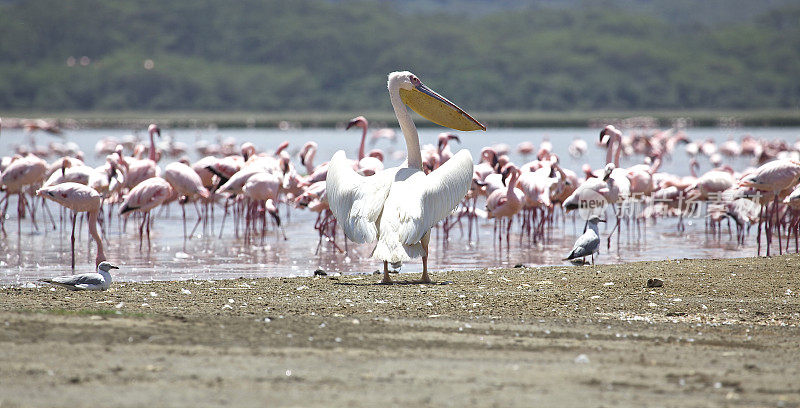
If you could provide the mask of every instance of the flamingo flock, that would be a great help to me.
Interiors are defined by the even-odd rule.
[[[407,148],[404,162],[398,167],[386,167],[383,160],[391,156],[374,147],[379,143],[395,143],[395,129],[370,130],[368,120],[362,116],[351,119],[340,136],[342,146],[354,146],[355,160],[343,151],[320,163],[316,141],[285,141],[270,151],[258,151],[254,143],[220,139],[219,143],[198,142],[194,148],[201,157],[193,162],[187,156],[188,146],[170,139],[162,142],[161,129],[155,124],[149,125],[146,141],[106,138],[97,141],[94,154],[104,159],[99,167],[87,166],[79,149],[44,149],[39,145],[15,146],[15,155],[0,159],[0,234],[6,236],[7,213],[16,210],[18,235],[24,218],[38,230],[45,214],[56,229],[48,200],[64,208],[72,222],[71,265],[75,268],[75,230],[79,214],[85,214],[88,230],[96,245],[95,265],[114,257],[104,248],[105,227],[118,221],[127,233],[127,225],[133,218],[141,252],[152,248],[151,231],[161,209],[177,203],[182,211],[184,238],[191,239],[199,225],[209,229],[209,220],[222,216],[219,235],[232,224],[235,237],[245,244],[262,244],[273,230],[278,240],[290,239],[282,229],[290,211],[310,211],[316,215],[317,249],[348,253],[348,240],[358,243],[376,242],[372,256],[383,263],[383,283],[392,283],[388,269],[421,256],[424,269],[420,282],[429,282],[427,255],[432,234],[445,241],[455,226],[471,239],[482,223],[493,222],[494,239],[499,248],[510,245],[513,230],[521,245],[526,237],[533,250],[551,238],[559,222],[565,223],[573,213],[581,216],[585,232],[565,259],[574,260],[594,255],[601,249],[600,236],[606,233],[605,250],[609,250],[624,228],[635,231],[666,218],[677,219],[677,230],[684,231],[686,218],[702,217],[709,234],[721,234],[723,221],[736,228],[737,243],[752,238],[757,244],[757,255],[789,252],[793,236],[795,253],[800,239],[800,145],[780,140],[759,140],[749,136],[717,144],[711,139],[693,141],[686,130],[603,126],[595,143],[605,150],[605,166],[593,170],[587,163],[579,169],[566,168],[548,139],[538,145],[525,141],[514,150],[525,162],[514,163],[508,154],[513,148],[504,144],[486,146],[478,152],[452,151],[462,136],[449,131],[439,134],[436,145],[421,145],[407,107],[434,121],[456,130],[485,130],[484,126],[408,72],[390,74],[388,90]],[[569,143],[568,155],[578,159],[590,154],[587,141],[576,138]],[[676,175],[661,171],[662,163],[683,161],[691,175]],[[28,133],[47,132],[64,136],[54,125],[25,127]],[[748,157],[752,166],[736,170],[724,161]],[[194,228],[187,229],[187,206],[195,211]],[[701,161],[714,166],[704,174],[695,173]],[[600,231],[596,222],[608,219],[608,231]],[[358,145],[351,132],[352,127],[361,130]],[[16,209],[8,208],[15,198]]]

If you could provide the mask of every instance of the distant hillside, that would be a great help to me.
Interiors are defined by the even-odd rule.
[[[757,16],[779,8],[797,4],[797,0],[762,0],[758,1],[748,0],[378,0],[406,12],[427,12],[481,15],[499,12],[538,9],[553,9],[570,10],[588,7],[602,7],[610,9],[618,9],[626,12],[646,14],[674,24],[682,25],[745,22]],[[344,2],[341,0],[330,0],[334,2]]]
[[[385,87],[386,73],[400,69],[411,69],[430,85],[470,110],[542,110],[559,111],[592,110],[797,108],[800,104],[800,5],[785,6],[733,24],[682,24],[671,12],[687,17],[719,11],[721,0],[706,0],[692,10],[688,1],[601,0],[592,2],[528,0],[525,8],[512,7],[512,2],[411,0],[407,1],[247,0],[224,2],[208,0],[134,1],[124,0],[8,0],[0,2],[0,109],[89,110],[389,110]],[[749,2],[731,0],[729,19],[761,10]],[[782,1],[755,2],[766,8]]]

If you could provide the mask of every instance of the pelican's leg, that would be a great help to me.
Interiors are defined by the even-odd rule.
[[[431,280],[428,274],[427,265],[428,251],[430,236],[430,231],[422,237],[421,243],[423,248],[424,254],[422,257],[423,269],[421,278],[414,283],[431,283]]]
[[[384,260],[383,264],[384,268],[383,273],[383,278],[381,282],[379,283],[384,284],[392,284],[393,282],[390,277],[389,275],[388,262]]]

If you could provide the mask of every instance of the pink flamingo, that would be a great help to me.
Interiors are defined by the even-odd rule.
[[[584,140],[579,138],[575,138],[570,144],[568,148],[569,155],[574,158],[578,158],[583,156],[588,150],[588,143]]]
[[[354,126],[362,128],[362,136],[358,152],[357,159],[359,161],[365,157],[365,143],[367,132],[368,127],[368,123],[367,119],[363,116],[359,116],[350,120],[344,130],[348,130]]]
[[[182,212],[184,232],[184,236],[186,236],[186,224],[185,203],[194,198],[198,197],[205,199],[210,197],[209,191],[203,186],[203,182],[199,175],[190,167],[188,161],[172,162],[166,166],[163,177],[182,198],[179,202],[181,206]],[[199,209],[197,224],[201,220]]]
[[[367,176],[373,175],[383,170],[384,170],[383,159],[383,154],[380,150],[374,149],[369,152],[370,153],[358,162],[358,173]]]
[[[354,126],[362,128],[362,135],[357,156],[357,160],[354,165],[354,169],[364,176],[369,176],[374,174],[379,171],[382,171],[384,167],[382,161],[375,157],[365,155],[365,144],[368,127],[368,122],[366,118],[361,115],[350,120],[345,130],[348,130]]]
[[[52,200],[61,205],[74,211],[72,218],[71,249],[71,266],[74,271],[75,267],[75,228],[77,212],[87,212],[89,216],[88,227],[90,233],[97,245],[96,266],[106,260],[103,244],[102,240],[97,230],[98,216],[102,201],[102,196],[94,189],[82,184],[71,182],[68,182],[41,188],[35,193],[39,196]]]
[[[530,235],[531,226],[535,228],[534,240],[543,235],[543,229],[547,214],[553,207],[551,196],[559,180],[551,176],[555,166],[547,165],[533,172],[522,172],[517,182],[518,187],[525,197],[523,209],[523,222],[522,226]],[[542,216],[541,221],[536,224],[537,214],[541,212]]]
[[[156,124],[151,124],[148,129],[150,140],[149,159],[126,158],[127,169],[126,188],[131,189],[143,181],[150,178],[157,177],[160,175],[160,170],[157,165],[158,158],[154,139],[154,135],[160,136],[160,129]]]
[[[138,211],[144,214],[142,222],[139,228],[140,242],[140,251],[142,246],[143,231],[146,224],[147,239],[149,248],[151,244],[150,237],[150,224],[152,223],[150,211],[163,203],[173,195],[173,189],[168,181],[159,177],[154,177],[145,180],[131,189],[124,201],[120,210],[120,215]]]
[[[784,159],[779,159],[767,163],[761,166],[755,171],[740,181],[740,186],[751,187],[764,192],[771,193],[774,197],[771,211],[767,206],[765,230],[767,242],[767,256],[770,256],[770,246],[772,239],[772,230],[775,226],[773,222],[773,218],[777,220],[779,197],[782,191],[787,190],[797,185],[800,174],[800,162]],[[780,229],[780,225],[778,225],[778,231],[779,253],[782,253]],[[760,242],[761,220],[758,226],[758,251],[760,254]],[[762,212],[763,214],[764,205],[762,205]]]
[[[393,145],[396,141],[396,130],[389,128],[382,128],[376,130],[372,132],[370,139],[370,146],[372,146],[380,139],[388,139]]]
[[[487,218],[500,220],[501,230],[504,219],[508,218],[508,224],[506,230],[506,241],[509,242],[510,232],[513,217],[521,210],[524,198],[524,194],[516,188],[517,181],[520,175],[520,171],[513,165],[509,165],[506,169],[503,176],[504,182],[506,177],[510,177],[505,190],[499,189],[493,192],[488,196],[486,204],[487,214]],[[501,231],[497,231],[499,236]],[[500,238],[501,243],[503,238]]]
[[[248,226],[252,223],[254,225],[254,214],[260,213],[264,216],[264,212],[269,213],[283,233],[283,238],[287,239],[281,224],[281,220],[275,203],[278,202],[282,182],[279,176],[275,174],[266,172],[260,172],[248,178],[243,188],[243,195],[253,201],[250,210],[247,214],[246,219]],[[264,234],[263,230],[266,223],[266,219],[262,217],[262,243]],[[249,237],[249,228],[246,228],[246,238]],[[263,210],[258,208],[259,203],[263,206]]]
[[[332,244],[335,249],[342,253],[346,252],[341,249],[335,241],[337,221],[329,207],[326,194],[326,189],[327,185],[326,181],[320,181],[305,187],[303,192],[294,199],[295,206],[307,209],[318,214],[314,227],[319,232],[319,238],[316,253],[318,252],[325,237]]]
[[[453,155],[449,145],[450,140],[454,140],[460,143],[459,137],[455,134],[447,132],[442,132],[437,136],[438,144],[439,165],[443,164],[449,160]]]
[[[483,182],[487,176],[495,172],[498,167],[498,154],[492,147],[484,147],[481,151],[481,158],[479,163],[474,166],[474,171],[478,181]]]
[[[0,186],[5,190],[6,194],[0,202],[5,201],[2,213],[0,215],[0,228],[5,233],[2,221],[5,217],[8,205],[8,196],[15,193],[18,197],[18,233],[21,233],[21,219],[25,214],[25,207],[27,203],[24,190],[27,186],[36,184],[42,181],[47,170],[47,163],[43,160],[33,155],[29,155],[12,161],[0,176]],[[32,217],[34,227],[36,227],[35,219]]]
[[[522,141],[524,142],[520,142],[517,146],[517,153],[521,154],[524,158],[534,153],[535,147],[533,143],[529,141]]]
[[[309,176],[315,173],[316,169],[314,165],[313,161],[316,155],[318,147],[317,143],[313,141],[307,141],[302,147],[298,155],[300,159],[301,164],[305,167],[307,176]],[[322,177],[323,180],[326,177]]]
[[[786,250],[788,254],[791,233],[794,232],[795,236],[795,252],[800,251],[798,244],[798,236],[800,233],[798,230],[798,225],[800,222],[800,187],[793,190],[782,202],[787,205],[788,209],[791,213],[791,220],[787,229],[786,246]]]

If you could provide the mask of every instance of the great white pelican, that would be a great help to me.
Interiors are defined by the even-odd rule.
[[[389,74],[387,84],[391,102],[405,139],[407,150],[407,167],[393,167],[368,177],[357,174],[342,150],[337,151],[330,161],[327,179],[327,196],[331,210],[350,240],[359,243],[378,242],[371,256],[384,262],[382,283],[392,283],[387,264],[406,261],[416,257],[422,257],[423,269],[420,283],[430,283],[427,267],[427,260],[430,231],[435,224],[449,215],[464,198],[470,187],[473,175],[473,160],[469,151],[462,149],[437,169],[426,175],[422,170],[422,160],[418,133],[407,107],[439,125],[462,131],[487,130],[484,126],[456,105],[426,86],[412,73],[404,71]]]

